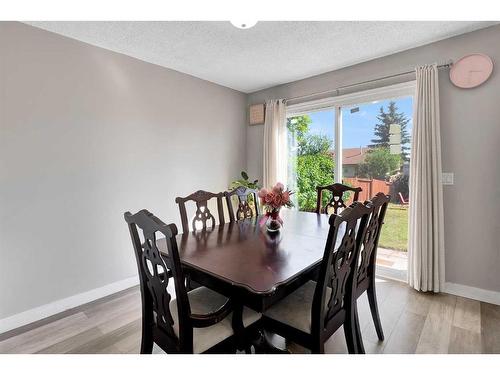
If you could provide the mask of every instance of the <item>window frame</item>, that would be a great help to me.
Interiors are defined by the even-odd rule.
[[[379,87],[374,89],[365,90],[337,96],[335,96],[293,104],[286,107],[286,118],[307,114],[313,112],[329,110],[334,111],[334,144],[335,158],[341,162],[335,161],[334,182],[342,183],[343,176],[342,153],[342,108],[355,105],[360,105],[376,101],[395,99],[408,96],[414,96],[416,88],[416,81],[413,80],[402,83]]]

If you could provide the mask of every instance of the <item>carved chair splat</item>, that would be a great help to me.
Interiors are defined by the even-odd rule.
[[[198,228],[206,231],[208,222],[212,228],[217,224],[225,224],[222,200],[224,195],[222,192],[216,193],[208,192],[203,190],[199,190],[185,197],[177,197],[175,200],[179,207],[183,232],[186,233],[190,231],[186,207],[186,202],[191,201],[195,202],[196,206],[196,211],[191,222],[191,230],[195,231],[198,229],[196,225],[197,223],[201,223],[201,228]],[[217,202],[218,223],[208,207],[208,200],[215,198]]]
[[[316,213],[328,213],[328,209],[329,207],[333,208],[333,213],[337,214],[341,208],[347,208],[346,203],[343,198],[346,192],[354,192],[353,202],[357,201],[359,197],[359,193],[363,190],[359,187],[352,187],[338,183],[331,184],[333,185],[319,186],[316,187],[317,193],[317,198]],[[322,206],[323,191],[325,190],[331,192],[332,196],[330,200],[324,208],[320,207]]]
[[[258,196],[258,192],[256,189],[252,189],[242,186],[241,186],[231,191],[224,192],[224,194],[228,208],[230,219],[230,221],[237,221],[241,220],[255,217],[260,214]],[[238,200],[238,206],[236,212],[234,212],[233,204],[232,199],[233,196],[237,196]],[[249,202],[249,197],[253,198],[254,209],[253,210]]]

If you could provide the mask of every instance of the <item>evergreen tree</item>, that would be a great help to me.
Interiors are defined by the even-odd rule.
[[[410,139],[410,135],[407,126],[409,120],[403,112],[398,112],[398,108],[394,101],[390,101],[386,112],[383,107],[380,107],[380,111],[377,117],[378,122],[375,126],[374,133],[375,138],[371,140],[372,144],[371,147],[384,147],[389,148],[390,124],[399,124],[401,130],[402,160],[408,160],[408,155]]]

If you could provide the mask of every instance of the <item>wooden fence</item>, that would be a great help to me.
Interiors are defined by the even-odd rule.
[[[359,195],[359,201],[363,201],[371,199],[373,196],[379,192],[383,192],[385,194],[389,194],[390,190],[391,184],[383,180],[372,179],[360,178],[344,178],[343,183],[350,185],[354,187],[361,187],[362,191]],[[349,199],[349,204],[352,203],[353,196],[351,195]]]

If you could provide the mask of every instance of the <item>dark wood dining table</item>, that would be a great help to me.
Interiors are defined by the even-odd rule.
[[[183,233],[176,236],[182,265],[189,273],[191,279],[200,284],[229,297],[236,298],[243,304],[259,312],[263,311],[295,290],[317,274],[323,255],[329,228],[328,215],[288,210],[282,210],[283,227],[279,232],[270,233],[260,225],[261,217],[218,225],[205,231]],[[160,240],[158,246],[160,250],[165,249],[165,243]]]

